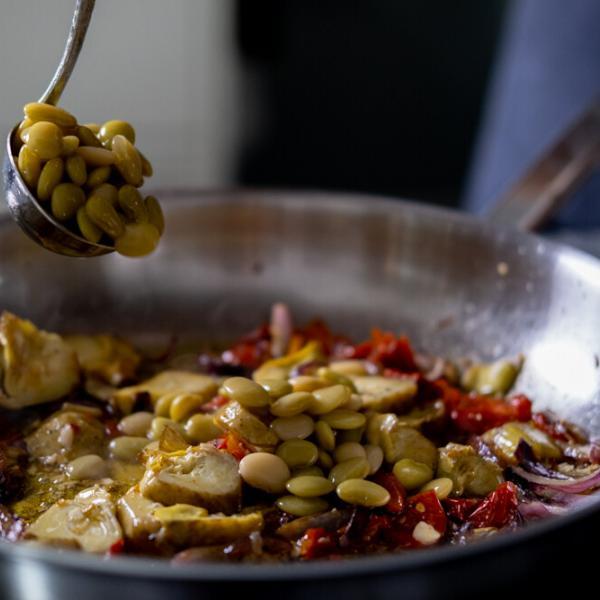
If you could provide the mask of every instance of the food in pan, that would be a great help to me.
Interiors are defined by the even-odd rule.
[[[280,304],[273,307],[271,320],[220,353],[144,355],[126,341],[110,335],[56,335],[5,311],[0,320],[2,432],[0,450],[0,533],[6,540],[80,549],[91,553],[155,555],[181,562],[213,560],[254,561],[331,559],[387,552],[401,552],[443,544],[462,544],[508,531],[588,501],[600,482],[600,450],[581,431],[550,414],[533,412],[530,398],[512,391],[523,359],[461,364],[417,354],[406,338],[375,329],[368,340],[355,344],[318,321],[294,328],[288,308]]]
[[[18,170],[26,185],[44,209],[51,213],[54,218],[91,242],[113,244],[117,252],[129,256],[147,255],[155,249],[164,230],[164,218],[159,204],[154,196],[143,197],[139,190],[145,178],[152,175],[152,165],[135,146],[135,130],[129,123],[119,120],[110,120],[101,125],[95,124],[80,125],[74,116],[60,107],[35,102],[24,105],[24,117],[18,128],[12,145]]]

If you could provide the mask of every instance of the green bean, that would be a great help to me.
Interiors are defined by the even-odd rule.
[[[336,491],[337,495],[344,501],[348,503],[368,507],[378,507],[386,505],[390,499],[390,493],[383,487],[373,482],[360,479],[348,479],[337,486]]]
[[[222,433],[221,429],[215,424],[212,415],[199,413],[190,417],[185,424],[185,431],[187,439],[195,443],[204,443],[210,441],[219,437]]]
[[[115,154],[109,150],[100,147],[86,146],[81,145],[77,150],[77,154],[81,156],[90,167],[95,167],[112,165],[115,161]]]
[[[289,380],[289,382],[292,386],[294,392],[311,392],[328,386],[329,384],[318,377],[307,375],[299,375]]]
[[[364,478],[369,474],[370,466],[365,457],[356,457],[337,464],[331,470],[329,474],[330,481],[336,486],[348,479]]]
[[[329,454],[323,449],[318,449],[318,462],[323,468],[327,469],[331,469],[334,465],[333,460]]]
[[[74,217],[79,209],[85,202],[85,195],[82,189],[73,183],[61,183],[54,187],[51,197],[51,207],[52,213],[57,220],[62,221],[66,221]]]
[[[129,184],[122,185],[118,192],[118,203],[122,211],[126,217],[135,222],[142,223],[149,221],[148,209],[139,191],[133,186]]]
[[[284,441],[292,439],[305,439],[313,433],[314,429],[314,421],[307,415],[302,414],[290,417],[281,417],[274,420],[270,426],[280,439]]]
[[[256,452],[247,455],[240,460],[239,471],[241,476],[244,481],[253,487],[260,489],[269,493],[282,493],[285,489],[285,485],[290,476],[289,467],[283,459],[278,456],[269,453],[261,452]]]
[[[17,164],[18,169],[27,186],[31,189],[35,189],[36,188],[41,171],[41,160],[26,144],[20,148]]]
[[[148,212],[149,222],[156,227],[161,236],[164,232],[165,226],[165,222],[163,213],[159,203],[157,199],[153,196],[147,196],[145,200],[146,207]]]
[[[242,406],[250,408],[258,408],[270,405],[270,397],[263,387],[250,379],[242,377],[233,377],[226,380],[222,386],[222,394],[241,404]]]
[[[41,201],[47,201],[51,196],[54,189],[60,182],[62,178],[64,170],[64,164],[62,158],[55,158],[48,161],[43,167],[40,174],[37,185],[37,198]]]
[[[151,177],[153,174],[153,169],[151,164],[149,160],[138,150],[138,153],[140,156],[141,161],[142,165],[142,175],[145,177]]]
[[[72,155],[76,151],[79,146],[79,139],[74,135],[68,135],[63,137],[62,141],[63,145],[62,155],[66,157]]]
[[[363,446],[355,442],[347,442],[337,446],[334,452],[334,458],[337,463],[341,463],[353,458],[366,458],[366,452]]]
[[[139,454],[149,443],[147,438],[145,437],[122,436],[113,439],[109,444],[109,453],[114,458],[125,461],[134,462]]]
[[[292,474],[293,477],[310,476],[320,476],[320,477],[324,476],[323,470],[317,466],[313,465],[312,466],[295,469]]]
[[[408,490],[412,490],[420,488],[432,479],[433,475],[433,471],[429,465],[408,458],[404,458],[395,463],[393,469],[393,473],[400,483]]]
[[[453,487],[453,483],[452,479],[446,477],[442,477],[430,481],[421,488],[421,491],[425,491],[432,490],[436,493],[437,497],[441,500],[445,499],[451,494]]]
[[[115,241],[115,249],[120,254],[131,257],[138,257],[147,255],[154,251],[160,239],[160,235],[154,226],[148,223],[131,223],[125,225],[124,233],[117,237]]]
[[[206,398],[202,394],[186,393],[182,393],[175,396],[169,406],[169,416],[174,422],[179,422],[188,417],[193,413],[198,411],[206,402]]]
[[[351,379],[345,375],[336,371],[335,371],[328,367],[322,367],[317,370],[317,376],[331,384],[341,384],[347,386],[351,391],[355,393],[356,389]]]
[[[99,130],[98,136],[103,145],[110,149],[112,144],[112,140],[115,135],[123,135],[131,144],[135,144],[135,130],[128,122],[120,120],[111,120],[104,123]]]
[[[72,182],[80,186],[81,186],[87,181],[87,168],[84,160],[79,154],[75,154],[66,158],[66,170],[68,175]]]
[[[324,477],[318,476],[305,475],[292,478],[287,482],[286,487],[291,494],[304,498],[311,498],[325,495],[333,491],[334,487],[333,483]]]
[[[112,207],[117,208],[118,198],[118,193],[117,189],[114,185],[107,183],[103,183],[96,187],[91,191],[90,196],[97,196],[101,197],[105,199],[110,203]]]
[[[135,148],[127,138],[122,135],[118,134],[112,138],[112,151],[114,155],[115,166],[121,174],[125,181],[137,187],[141,186],[143,180],[142,173],[142,166],[141,159]]]
[[[77,126],[76,134],[80,141],[80,146],[93,147],[101,148],[102,144],[96,136],[88,127],[84,126]]]
[[[280,498],[275,502],[279,509],[283,511],[298,517],[307,516],[325,511],[328,507],[328,503],[323,498],[301,498],[293,495],[289,495]]]
[[[118,428],[124,435],[138,437],[145,437],[149,430],[154,416],[151,412],[139,411],[126,416],[119,421]]]
[[[275,400],[285,395],[292,393],[293,390],[291,385],[287,381],[278,379],[271,379],[267,378],[260,381],[260,385],[266,390],[270,397]]]
[[[350,399],[351,393],[349,389],[343,385],[340,384],[316,390],[313,393],[314,399],[309,408],[309,412],[314,415],[323,415],[331,412]]]
[[[77,457],[66,466],[66,472],[70,479],[82,480],[87,479],[95,480],[103,478],[107,475],[107,466],[105,461],[98,455],[91,454]]]
[[[342,430],[338,431],[337,437],[338,443],[355,442],[361,442],[365,429],[365,427],[363,426],[355,429]]]
[[[324,415],[320,418],[334,429],[349,430],[356,429],[363,426],[366,422],[366,418],[364,414],[358,412],[345,409],[336,409]]]
[[[382,450],[379,446],[369,445],[364,446],[366,457],[370,467],[369,471],[369,475],[375,474],[380,468],[383,462],[384,455]]]
[[[117,238],[123,234],[125,230],[124,223],[110,202],[104,197],[92,194],[86,204],[86,211],[87,215],[93,223],[113,238]]]
[[[307,467],[315,464],[318,458],[318,448],[310,441],[294,439],[285,441],[277,447],[276,454],[291,468]]]
[[[63,138],[62,132],[56,124],[46,121],[40,121],[35,123],[28,129],[27,138],[27,145],[31,151],[35,153],[41,160],[49,160],[60,156],[63,148],[62,138]]]
[[[335,434],[330,425],[323,420],[319,420],[315,427],[315,432],[317,440],[321,447],[325,450],[331,452],[335,448],[336,440]]]
[[[110,176],[111,172],[111,166],[105,166],[103,167],[97,167],[90,172],[87,179],[86,184],[87,188],[93,189],[107,182]]]
[[[93,243],[98,243],[102,236],[102,230],[93,223],[87,214],[85,206],[81,206],[78,210],[76,216],[77,220],[77,224],[81,233],[84,238]]]
[[[64,128],[71,128],[76,126],[77,122],[75,117],[63,109],[49,104],[36,102],[32,102],[25,105],[23,110],[25,115],[30,121],[35,122],[44,121],[53,123]]]
[[[287,394],[279,398],[270,406],[270,410],[273,415],[280,417],[290,417],[302,413],[314,400],[313,395],[307,392],[292,392],[294,393]]]

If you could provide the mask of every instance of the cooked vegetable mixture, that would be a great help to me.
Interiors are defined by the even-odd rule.
[[[94,124],[79,125],[74,116],[60,107],[34,102],[24,106],[25,119],[19,125],[13,144],[15,162],[26,185],[41,204],[57,220],[91,242],[113,245],[120,254],[131,256],[147,255],[155,249],[164,230],[164,218],[159,204],[154,196],[143,197],[138,189],[143,185],[144,178],[152,175],[152,166],[140,151],[135,148],[135,131],[129,123],[119,120],[109,120],[102,125]]]
[[[159,555],[180,562],[213,560],[252,561],[333,559],[370,553],[399,552],[445,543],[461,544],[555,514],[585,500],[600,483],[600,451],[581,431],[547,413],[533,413],[530,398],[510,391],[518,376],[521,357],[489,364],[455,363],[414,353],[407,338],[375,329],[368,340],[355,344],[317,321],[295,328],[286,305],[274,305],[271,320],[224,351],[190,356],[144,356],[127,342],[111,335],[59,335],[39,330],[31,323],[5,311],[0,318],[1,378],[0,535],[8,540],[75,548],[91,553]]]

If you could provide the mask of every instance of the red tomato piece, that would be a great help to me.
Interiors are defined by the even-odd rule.
[[[394,521],[394,525],[393,529],[387,532],[387,536],[399,547],[420,547],[423,545],[413,537],[413,532],[416,526],[420,522],[424,522],[430,525],[439,533],[443,536],[446,530],[447,522],[446,514],[437,496],[433,490],[425,491],[408,498],[406,511],[400,517]]]
[[[270,350],[270,334],[268,324],[263,324],[262,326],[242,338],[230,348],[222,353],[221,358],[225,363],[250,369],[256,369],[263,362],[271,357]]]
[[[125,548],[125,542],[123,538],[121,538],[111,545],[108,551],[109,556],[110,555],[114,555],[121,554],[124,552]]]
[[[216,448],[227,452],[233,456],[236,460],[240,461],[245,456],[251,453],[251,451],[237,436],[232,433],[228,433],[214,441],[214,444]]]
[[[404,488],[393,474],[381,472],[375,475],[373,481],[387,489],[390,495],[390,501],[385,505],[385,509],[393,513],[402,513],[406,507],[407,494]]]
[[[200,410],[205,413],[211,413],[217,410],[229,402],[229,398],[221,395],[217,395],[211,400],[207,403],[201,406]]]
[[[474,498],[454,499],[447,498],[443,503],[447,516],[453,520],[461,524],[465,522],[470,515],[474,512],[474,510],[480,506],[483,500]]]
[[[325,555],[330,555],[332,551],[337,548],[333,535],[329,533],[323,528],[309,528],[298,542],[299,546],[299,553],[302,558],[309,560],[321,557]]]
[[[546,433],[555,440],[573,443],[581,443],[585,441],[568,427],[568,425],[544,413],[534,413],[532,417],[533,424],[539,429]]]
[[[371,339],[355,346],[346,349],[344,355],[349,358],[366,359],[372,362],[380,364],[387,369],[392,369],[404,373],[413,373],[419,371],[414,358],[414,354],[408,338],[405,336],[398,337],[391,333],[376,328],[372,330]]]
[[[451,419],[456,427],[463,432],[479,434],[510,421],[527,421],[531,419],[531,401],[524,395],[520,394],[507,399],[496,398],[474,394],[466,394],[455,388],[443,380],[439,380],[435,383],[440,389]]]
[[[118,421],[113,418],[108,418],[104,423],[104,427],[106,436],[111,438],[116,436],[120,433],[118,429]]]
[[[305,327],[297,332],[299,334],[304,338],[304,343],[311,341],[316,341],[320,342],[322,351],[327,355],[331,355],[338,346],[344,344],[348,344],[349,342],[347,338],[333,333],[325,323],[320,318],[312,321]]]
[[[361,542],[368,543],[374,542],[381,538],[384,533],[392,529],[394,525],[391,517],[387,515],[374,514],[370,514],[366,525],[361,535]]]
[[[512,482],[504,482],[497,487],[495,491],[490,493],[482,502],[479,507],[474,510],[467,519],[467,523],[474,528],[490,527],[501,528],[515,521],[517,514],[518,505],[517,488]]]

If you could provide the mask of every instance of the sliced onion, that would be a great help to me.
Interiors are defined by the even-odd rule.
[[[275,357],[283,356],[287,351],[293,332],[293,323],[290,309],[285,303],[275,303],[271,309],[271,313],[269,330],[271,337],[271,354]]]
[[[539,519],[543,519],[555,515],[563,514],[567,510],[566,507],[546,504],[540,501],[533,501],[529,502],[524,502],[519,505],[518,510],[522,517],[528,520]]]
[[[600,468],[590,475],[581,478],[557,479],[546,477],[528,472],[520,467],[511,467],[512,471],[521,478],[526,481],[533,484],[555,490],[573,494],[578,494],[587,492],[600,487]]]

